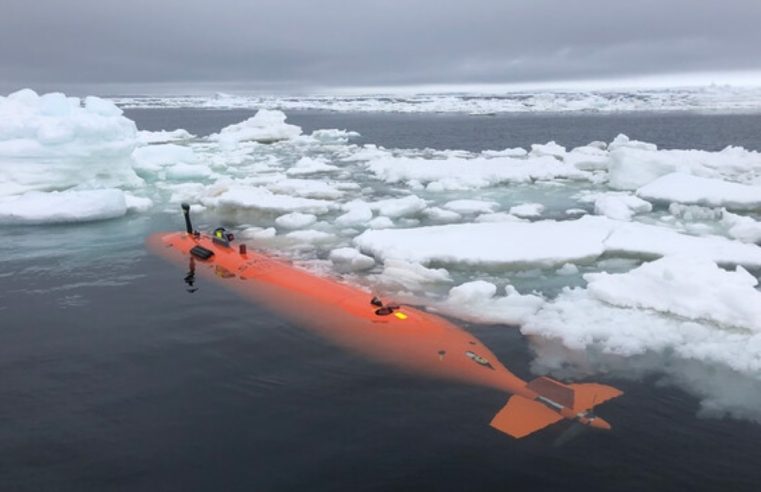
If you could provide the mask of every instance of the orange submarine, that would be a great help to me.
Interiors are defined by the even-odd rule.
[[[247,250],[246,245],[232,246],[233,236],[220,227],[211,235],[202,234],[192,228],[189,205],[183,204],[186,232],[153,234],[146,242],[152,251],[172,261],[192,265],[186,281],[191,284],[196,271],[222,280],[223,284],[299,326],[312,330],[336,344],[380,362],[416,373],[497,389],[512,394],[506,404],[491,421],[491,426],[515,438],[521,438],[564,419],[599,429],[611,429],[610,425],[592,411],[595,406],[623,394],[619,389],[597,383],[565,384],[547,377],[540,377],[527,382],[512,374],[489,349],[469,333],[440,317],[410,306],[385,303],[361,289],[313,274],[303,269],[260,253]]]

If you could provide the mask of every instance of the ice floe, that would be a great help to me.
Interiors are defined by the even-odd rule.
[[[305,110],[314,109],[346,112],[359,111],[418,113],[432,113],[453,112],[477,115],[486,115],[509,112],[613,112],[636,111],[759,111],[761,107],[761,89],[750,87],[707,86],[703,87],[666,88],[645,88],[633,90],[554,91],[527,91],[505,90],[497,92],[465,93],[388,93],[309,95],[299,97],[230,95],[172,96],[165,97],[145,96],[113,98],[119,105],[133,108],[171,107],[268,109],[293,110]]]
[[[735,209],[761,209],[761,186],[754,186],[724,181],[719,179],[707,178],[681,173],[672,173],[661,177],[643,186],[637,190],[637,196],[653,201],[677,202],[687,204],[724,207]]]
[[[672,354],[681,359],[706,361],[723,365],[741,373],[761,377],[761,293],[755,287],[757,280],[741,268],[731,271],[723,270],[707,259],[685,256],[661,258],[624,274],[588,274],[589,287],[568,289],[555,299],[545,304],[522,328],[523,333],[559,340],[567,347],[578,350],[597,348],[610,353],[627,356],[656,352]]]
[[[497,285],[480,279],[462,284],[451,289],[447,297],[444,301],[435,304],[435,308],[439,311],[471,322],[480,323],[518,325],[524,323],[530,316],[534,315],[543,304],[545,300],[540,297],[532,294],[522,295],[511,285],[505,286],[505,295],[498,295]]]
[[[606,193],[597,197],[594,203],[595,214],[604,215],[613,219],[627,221],[637,214],[650,212],[653,206],[648,202],[632,195],[619,193]]]
[[[674,230],[647,224],[616,221],[601,217],[585,216],[577,220],[560,221],[472,223],[377,231],[366,231],[353,240],[361,250],[381,259],[394,258],[426,264],[434,263],[492,267],[507,267],[526,264],[559,265],[567,262],[590,261],[607,252],[650,258],[679,253],[690,252],[720,263],[761,266],[761,247],[737,242],[718,236],[693,236],[680,233]]]
[[[127,213],[128,204],[123,191],[115,189],[80,191],[70,190],[59,192],[29,192],[20,196],[0,200],[0,224],[39,224],[85,222],[121,217]],[[131,206],[138,209],[149,206],[147,202],[133,199],[131,201]]]
[[[144,130],[138,131],[138,141],[143,144],[153,144],[168,143],[188,140],[196,137],[186,130],[180,129],[170,131],[163,130],[157,131],[146,131]]]

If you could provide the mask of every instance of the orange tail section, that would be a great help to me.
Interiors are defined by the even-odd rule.
[[[602,419],[595,416],[590,409],[623,393],[619,390],[610,386],[595,383],[573,384],[566,385],[546,377],[540,377],[528,383],[525,388],[534,395],[534,399],[517,394],[512,396],[491,422],[491,426],[515,438],[521,438],[540,430],[563,419],[574,420],[586,425],[601,429],[610,429],[610,425]]]
[[[564,417],[556,411],[550,409],[541,403],[516,395],[509,399],[507,404],[493,419],[489,425],[515,438],[521,438],[546,427],[563,419]]]

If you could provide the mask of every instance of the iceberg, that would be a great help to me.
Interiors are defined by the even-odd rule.
[[[252,141],[263,143],[271,143],[283,140],[287,140],[301,135],[301,127],[285,123],[286,116],[282,111],[261,109],[254,116],[242,122],[225,127],[217,134],[212,134],[208,139],[218,142],[224,148],[236,148],[239,142]]]

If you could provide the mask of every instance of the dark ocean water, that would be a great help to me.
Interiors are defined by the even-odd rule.
[[[95,491],[118,490],[164,491],[427,490],[758,490],[761,479],[761,426],[746,421],[698,417],[699,400],[672,386],[658,385],[654,379],[632,381],[599,374],[591,379],[621,387],[627,394],[599,408],[599,414],[614,425],[613,432],[587,432],[559,446],[554,445],[569,425],[563,423],[519,441],[492,430],[487,424],[508,396],[491,390],[426,379],[387,368],[337,348],[202,279],[194,295],[185,291],[184,271],[146,253],[142,238],[154,231],[180,228],[181,216],[134,216],[90,225],[43,227],[4,227],[0,247],[0,491],[31,490]],[[567,147],[612,138],[620,132],[667,147],[718,149],[733,144],[761,150],[761,116],[677,115],[498,116],[493,118],[443,115],[342,114],[317,112],[289,114],[289,120],[309,131],[318,128],[343,128],[360,131],[363,141],[391,147],[495,149],[555,140]],[[247,111],[134,110],[126,112],[144,130],[183,128],[204,135],[251,115]],[[463,325],[489,347],[517,375],[529,379],[533,355],[528,341],[513,327]]]

